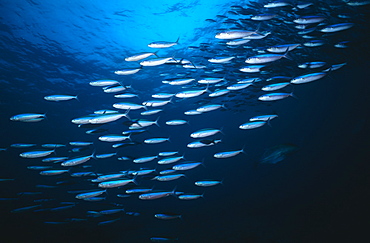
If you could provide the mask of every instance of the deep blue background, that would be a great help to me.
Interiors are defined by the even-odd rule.
[[[17,155],[25,150],[10,149],[0,152],[0,178],[13,178],[17,180],[0,183],[1,198],[20,198],[13,201],[0,201],[1,242],[148,242],[151,236],[165,236],[177,238],[182,242],[364,242],[369,214],[367,197],[369,180],[369,58],[369,6],[347,8],[344,3],[333,3],[332,11],[341,12],[341,6],[351,17],[355,25],[352,29],[327,38],[332,42],[351,39],[350,47],[346,49],[327,47],[312,49],[311,56],[332,64],[347,62],[346,66],[319,81],[294,87],[294,92],[298,99],[290,98],[269,104],[257,101],[260,86],[252,87],[234,97],[213,98],[214,103],[223,103],[229,108],[192,117],[183,115],[184,111],[195,108],[208,101],[202,97],[181,101],[177,98],[160,113],[159,127],[152,126],[147,133],[133,136],[135,142],[158,136],[171,137],[171,143],[156,145],[141,145],[117,150],[119,156],[129,155],[135,157],[154,155],[161,151],[178,151],[189,160],[200,161],[205,158],[205,166],[186,173],[187,178],[165,183],[140,180],[140,186],[171,190],[176,186],[179,191],[205,193],[204,199],[193,201],[181,201],[172,197],[155,201],[143,201],[136,198],[121,199],[114,196],[123,189],[112,189],[103,203],[79,202],[71,211],[47,212],[9,213],[13,209],[36,204],[33,199],[52,198],[53,202],[42,204],[46,208],[58,207],[60,202],[75,202],[74,196],[66,191],[96,188],[83,179],[74,180],[76,184],[49,189],[37,189],[36,185],[55,185],[56,181],[69,179],[68,175],[50,178],[40,177],[36,171],[27,170],[26,166],[40,164],[39,160],[24,160]],[[124,58],[138,52],[152,51],[146,44],[160,40],[175,41],[180,35],[180,44],[174,48],[159,51],[160,56],[174,55],[188,58],[200,64],[205,60],[197,55],[206,55],[186,48],[205,42],[218,46],[214,36],[221,23],[211,24],[204,19],[212,18],[222,22],[214,16],[226,13],[231,5],[246,5],[243,1],[130,1],[37,1],[2,1],[0,3],[0,58],[0,99],[1,147],[5,148],[14,143],[67,143],[71,141],[95,141],[94,148],[79,155],[86,155],[95,149],[97,153],[109,153],[115,150],[70,122],[74,118],[89,114],[98,109],[110,109],[117,100],[97,87],[88,86],[89,81],[100,79],[116,79],[131,87],[141,97],[131,100],[137,103],[147,100],[151,94],[159,92],[178,92],[180,87],[169,87],[160,83],[164,78],[158,74],[186,72],[180,67],[163,66],[143,69],[136,75],[119,77],[113,73],[117,69],[138,66],[124,62]],[[124,204],[126,210],[141,213],[139,217],[123,216],[117,223],[97,227],[98,219],[59,225],[47,225],[44,221],[62,221],[66,218],[85,218],[88,210],[112,209],[112,202]],[[206,127],[223,128],[224,134],[216,135],[224,141],[216,146],[199,149],[187,149],[185,145],[192,141],[188,134]],[[256,165],[267,148],[284,143],[292,143],[300,148],[277,165]],[[123,162],[113,159],[89,161],[96,172],[107,173],[141,168],[131,162]],[[268,126],[248,131],[241,130],[237,127],[253,116],[275,112],[280,115]],[[10,121],[8,117],[25,112],[47,113],[47,120],[37,123],[19,123]],[[54,103],[45,101],[42,97],[57,93],[79,95],[79,101]],[[276,75],[297,75],[288,68],[304,58],[293,54],[294,61],[282,60]],[[220,160],[211,158],[215,152],[241,149],[244,145],[246,153],[230,159]],[[223,179],[225,184],[212,188],[197,188],[192,183],[200,179]],[[154,218],[152,214],[169,211],[183,214],[183,220],[163,221]],[[166,126],[164,122],[171,119],[189,119],[190,125],[175,127]],[[117,133],[127,129],[122,120],[106,126],[110,133]],[[42,191],[43,195],[18,197],[17,192]],[[270,40],[282,39],[291,33],[272,32]],[[70,155],[67,149],[59,149],[56,154],[61,156]],[[139,112],[132,111],[130,117],[139,118]],[[144,166],[155,168],[155,162]],[[249,56],[256,52],[248,49]],[[147,118],[156,120],[156,115]],[[262,26],[266,32],[269,26]]]

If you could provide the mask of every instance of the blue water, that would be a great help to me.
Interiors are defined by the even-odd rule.
[[[0,4],[0,96],[1,148],[8,148],[0,153],[0,179],[16,179],[0,182],[1,242],[150,242],[151,237],[167,237],[179,242],[365,242],[368,214],[367,187],[369,183],[369,94],[369,6],[350,6],[341,1],[311,1],[314,5],[300,12],[283,11],[273,20],[259,24],[250,20],[247,29],[272,32],[266,39],[250,41],[249,48],[230,49],[213,37],[217,33],[236,25],[222,23],[225,15],[232,19],[245,19],[245,15],[236,16],[229,12],[232,5],[239,5],[255,13],[264,13],[263,5],[251,4],[248,8],[247,1],[111,1],[105,2],[80,0],[76,1],[2,0]],[[93,141],[94,145],[79,153],[71,153],[72,146],[56,149],[56,156],[73,157],[118,152],[113,158],[93,160],[86,163],[92,168],[73,167],[70,172],[89,171],[105,174],[126,170],[137,170],[142,167],[160,170],[172,167],[159,165],[154,162],[143,164],[117,160],[121,156],[139,157],[155,155],[163,151],[177,151],[189,161],[204,161],[204,165],[185,172],[187,177],[168,182],[153,181],[145,177],[138,177],[139,186],[164,190],[203,194],[204,198],[185,202],[172,196],[163,199],[144,201],[134,195],[128,198],[118,198],[127,187],[109,190],[103,202],[87,202],[75,199],[68,191],[97,189],[96,185],[87,181],[96,177],[72,178],[68,174],[46,177],[26,167],[33,165],[46,165],[39,159],[23,159],[18,154],[32,149],[9,148],[13,143],[34,143],[38,145],[49,143],[67,144],[72,141]],[[244,90],[231,92],[227,95],[211,99],[207,93],[195,98],[183,99],[175,98],[158,114],[146,117],[140,115],[140,111],[129,111],[130,118],[154,120],[159,117],[159,126],[150,126],[147,132],[132,136],[133,140],[140,143],[150,137],[170,137],[171,142],[153,145],[141,144],[113,150],[110,144],[98,141],[98,135],[87,135],[85,129],[71,123],[72,119],[90,114],[99,109],[113,109],[112,104],[123,101],[103,92],[101,88],[89,86],[89,82],[102,79],[114,79],[132,87],[130,91],[140,97],[126,100],[139,104],[159,92],[178,92],[191,89],[205,89],[204,85],[171,86],[161,82],[184,72],[197,80],[204,76],[223,77],[232,85],[236,79],[259,77],[264,80]],[[244,58],[259,54],[258,50],[277,44],[300,43],[307,41],[297,35],[292,21],[299,15],[320,14],[327,16],[326,25],[349,21],[355,26],[342,32],[325,35],[317,31],[315,37],[325,39],[325,46],[312,48],[306,47],[289,52],[289,57],[276,61],[265,74],[245,74],[237,70],[245,65]],[[331,64],[348,63],[344,67],[315,82],[287,87],[283,92],[292,92],[296,96],[273,102],[258,101],[267,78],[280,75],[295,77],[309,71],[296,68],[299,63],[320,60]],[[173,56],[190,60],[199,65],[207,65],[209,71],[219,66],[226,69],[218,74],[207,74],[199,69],[189,71],[181,66],[165,65],[144,68],[134,75],[118,76],[113,71],[140,66],[137,62],[125,62],[124,58],[140,52],[157,51],[146,46],[153,41],[175,41],[179,37],[179,44],[173,47],[159,50],[158,55],[162,57]],[[220,144],[191,150],[185,146],[195,140],[188,135],[202,128],[223,129],[211,139],[223,139]],[[261,158],[268,149],[281,144],[293,144],[298,149],[275,164],[261,164]],[[253,116],[274,113],[280,116],[259,129],[241,130],[239,126]],[[40,122],[28,123],[9,121],[11,116],[28,112],[46,114],[46,119]],[[209,103],[224,104],[226,108],[194,116],[185,116],[184,112]],[[130,216],[125,213],[88,218],[88,211],[98,211],[122,207],[128,212],[138,212],[140,216]],[[127,118],[101,126],[113,134],[128,130]],[[206,60],[220,54],[242,56],[229,64],[213,65]],[[78,95],[78,101],[48,102],[42,97],[54,94],[67,94]],[[203,179],[222,180],[224,184],[208,188],[195,187],[193,182]],[[217,152],[239,150],[245,147],[245,153],[226,159],[217,159],[212,156]],[[171,212],[181,214],[183,219],[165,221],[154,218],[154,213]],[[187,119],[190,124],[179,126],[167,126],[164,122],[172,119]],[[38,204],[43,211],[30,210],[22,213],[10,213],[15,209]],[[49,210],[66,204],[62,202],[75,202],[74,208],[58,211]],[[340,49],[332,46],[336,43],[349,40],[348,48]],[[99,226],[99,222],[116,219],[115,223]],[[23,192],[42,192],[35,195],[18,195]],[[37,185],[48,185],[57,187],[40,189]],[[338,18],[342,13],[348,15],[350,19]],[[51,199],[47,202],[34,202],[40,199]],[[71,218],[83,219],[79,222],[71,222]],[[209,89],[213,91],[218,87],[210,85]],[[53,169],[60,169],[59,164],[54,164]],[[188,46],[203,47],[196,50]],[[214,24],[205,19],[215,19]]]

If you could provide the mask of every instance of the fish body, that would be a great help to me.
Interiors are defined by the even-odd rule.
[[[30,122],[35,122],[40,121],[45,118],[45,114],[29,113],[22,113],[24,114],[19,114],[11,117],[10,120],[13,121]]]
[[[178,156],[174,157],[167,157],[162,159],[158,161],[158,164],[169,164],[174,163],[182,159],[184,159],[184,156]]]
[[[96,197],[106,192],[106,190],[100,190],[98,191],[91,192],[85,193],[81,193],[75,196],[76,199],[84,199],[94,197]]]
[[[156,58],[145,60],[141,62],[140,63],[141,66],[158,66],[164,64],[174,58],[170,57],[166,57],[168,58]]]
[[[215,158],[228,158],[233,157],[241,153],[244,153],[244,151],[242,148],[241,150],[233,151],[220,152],[215,154],[214,155]]]
[[[178,164],[173,166],[172,169],[178,171],[183,171],[192,169],[197,167],[203,163],[199,162],[192,162],[190,163],[186,163]]]
[[[193,200],[203,197],[203,195],[191,194],[181,194],[183,195],[179,195],[178,198],[178,199],[185,200]]]
[[[193,138],[201,138],[211,136],[219,132],[221,132],[221,130],[217,129],[209,128],[205,128],[207,129],[202,129],[192,133],[190,136]]]
[[[67,173],[70,171],[68,170],[45,170],[47,171],[42,171],[38,174],[43,175],[50,176],[64,174],[62,173]]]
[[[85,156],[71,159],[67,160],[66,160],[60,164],[62,165],[60,166],[75,166],[86,162],[90,160],[93,156],[94,155],[88,155],[90,156]]]
[[[101,136],[98,138],[100,141],[109,142],[116,142],[123,141],[129,139],[130,139],[130,135],[128,136],[117,135],[111,134],[113,135],[105,135]]]
[[[155,98],[170,98],[174,96],[174,94],[170,93],[155,93],[157,94],[153,94],[152,97]]]
[[[293,93],[268,93],[270,94],[261,95],[258,99],[258,100],[265,101],[271,101],[280,100],[288,97],[293,96]]]
[[[131,182],[135,183],[134,179],[125,179],[123,180],[106,181],[105,181],[98,184],[99,187],[102,188],[111,188],[120,187],[126,185]]]
[[[217,90],[212,93],[209,94],[209,97],[216,97],[224,95],[230,92],[230,90],[226,89],[220,89],[222,90]]]
[[[168,174],[170,175],[166,175],[156,176],[155,179],[159,181],[170,181],[178,179],[185,176],[184,174]]]
[[[207,60],[210,62],[213,63],[227,63],[231,60],[235,58],[236,57],[215,57]]]
[[[252,85],[252,83],[238,83],[231,85],[225,88],[228,90],[232,91],[244,89]]]
[[[302,16],[292,21],[295,23],[300,24],[314,24],[319,23],[325,20],[327,18],[323,16]]]
[[[220,181],[208,180],[204,180],[202,181],[196,181],[195,184],[196,186],[207,187],[213,186],[223,183]]]
[[[262,126],[266,124],[266,121],[250,121],[252,122],[248,122],[243,124],[238,127],[241,129],[245,129],[243,130],[250,129],[254,129]]]
[[[139,53],[132,56],[127,57],[126,56],[125,61],[138,61],[146,58],[153,55],[156,55],[156,53],[150,52],[146,52],[142,53]]]
[[[162,41],[150,42],[152,43],[148,44],[148,47],[155,48],[168,48],[174,46],[178,44],[179,38],[178,38],[176,42],[172,42]]]
[[[142,115],[151,115],[156,114],[162,111],[162,109],[154,109],[150,110],[147,110],[140,113]]]
[[[170,126],[175,125],[182,125],[187,123],[189,122],[185,120],[175,119],[176,120],[172,120],[166,121],[166,125],[172,125]]]
[[[144,102],[141,104],[147,107],[158,107],[166,105],[172,101],[170,100],[149,100]]]
[[[319,68],[327,64],[325,63],[327,62],[316,61],[312,62],[306,62],[297,66],[300,68],[308,68],[310,69]]]
[[[117,75],[129,75],[134,74],[140,71],[142,69],[140,68],[137,68],[133,69],[123,69],[115,71],[113,72]]]
[[[234,39],[238,39],[246,37],[251,35],[256,32],[255,31],[239,30],[231,30],[233,31],[229,31],[221,32],[215,35],[215,38],[225,40]]]
[[[132,110],[136,110],[141,109],[143,108],[145,109],[147,108],[143,105],[141,105],[129,102],[121,102],[113,104],[113,107],[119,109],[130,110],[128,109]]]
[[[338,23],[340,24],[336,24],[327,26],[320,30],[322,32],[327,33],[331,33],[340,31],[348,29],[354,26],[354,24],[352,23]]]
[[[315,81],[322,78],[328,74],[324,72],[319,72],[317,73],[312,73],[296,77],[291,80],[290,83],[295,84],[301,84],[310,82]]]
[[[196,111],[200,112],[204,113],[202,112],[207,112],[219,109],[220,108],[224,107],[223,105],[215,104],[210,104],[212,105],[208,105],[202,106],[197,108]]]
[[[38,158],[45,157],[49,155],[55,151],[53,150],[36,150],[34,151],[30,151],[21,153],[20,156],[20,157],[27,158]]]
[[[74,99],[77,99],[77,96],[65,95],[51,95],[49,96],[45,96],[44,99],[48,101],[66,101]]]
[[[165,191],[163,192],[156,192],[146,193],[139,195],[139,199],[146,200],[150,200],[157,199],[169,196],[170,195],[172,195],[176,192],[172,191]]]
[[[159,157],[157,156],[149,156],[147,157],[141,157],[133,160],[134,163],[144,163],[149,162]]]
[[[268,121],[278,117],[278,115],[274,114],[270,115],[262,115],[253,117],[248,120],[250,121]]]
[[[98,81],[93,81],[89,83],[92,86],[96,86],[100,87],[105,86],[116,85],[121,84],[118,81],[114,80],[96,80]]]
[[[170,141],[169,138],[149,138],[151,139],[146,139],[145,138],[144,143],[149,144],[155,144],[162,143],[168,141]]]
[[[282,83],[278,83],[265,86],[261,88],[261,90],[266,91],[273,91],[281,89],[289,85],[291,83],[289,82],[284,82]]]
[[[111,113],[113,114],[109,114],[99,115],[94,117],[90,117],[88,120],[88,123],[93,124],[103,124],[115,121],[123,117],[127,117],[127,113],[124,114],[120,113]]]
[[[274,53],[285,53],[285,52],[293,50],[301,45],[302,44],[286,44],[282,45],[278,45],[267,48],[267,51]]]
[[[159,219],[168,220],[174,219],[181,218],[181,215],[175,214],[159,213],[161,214],[155,214],[154,216]]]

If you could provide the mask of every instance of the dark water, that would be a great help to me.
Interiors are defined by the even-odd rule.
[[[151,1],[103,3],[79,0],[51,2],[17,0],[0,2],[1,11],[0,120],[2,125],[0,147],[9,149],[0,152],[0,178],[12,178],[16,180],[0,182],[1,194],[1,242],[149,242],[152,236],[176,238],[181,242],[365,242],[368,218],[369,150],[369,94],[369,6],[350,6],[340,1],[313,1],[314,5],[307,10],[294,13],[282,10],[275,20],[262,23],[260,27],[255,22],[245,25],[249,28],[272,32],[267,38],[249,43],[250,49],[231,49],[219,44],[214,35],[219,32],[218,28],[231,28],[235,25],[222,24],[223,18],[215,15],[222,14],[234,19],[245,18],[227,13],[232,5],[239,5],[258,13],[263,13],[263,6],[246,6],[247,1],[203,1],[183,2],[163,1],[159,4]],[[88,82],[100,79],[115,79],[132,86],[131,92],[140,97],[127,100],[139,104],[159,92],[176,92],[192,89],[204,89],[204,85],[176,87],[160,83],[166,78],[173,78],[176,73],[189,72],[188,76],[199,79],[205,70],[189,71],[180,66],[166,65],[155,67],[145,67],[137,74],[125,76],[114,75],[115,70],[138,66],[138,63],[125,63],[124,58],[139,52],[152,51],[146,44],[158,40],[175,41],[180,36],[179,45],[157,52],[162,57],[174,55],[188,59],[199,65],[207,65],[209,70],[225,65],[225,70],[214,77],[224,76],[231,85],[237,79],[260,77],[263,81],[246,89],[211,99],[206,95],[187,99],[174,98],[173,103],[165,106],[160,114],[145,117],[140,115],[140,111],[130,111],[130,118],[155,120],[159,116],[159,126],[150,126],[147,132],[131,136],[137,143],[152,137],[170,137],[171,142],[153,145],[142,144],[114,150],[110,144],[98,141],[98,135],[87,135],[85,129],[71,123],[72,119],[86,115],[100,109],[113,109],[112,104],[121,101],[102,91],[100,87],[91,87]],[[39,149],[45,143],[67,144],[72,141],[93,141],[94,145],[79,153],[72,153],[70,145],[56,150],[55,156],[86,156],[94,151],[98,154],[118,152],[114,158],[93,160],[86,163],[90,168],[73,167],[70,172],[89,171],[105,174],[126,170],[137,170],[142,167],[160,170],[172,167],[159,165],[154,162],[143,164],[116,160],[121,156],[141,157],[155,155],[162,151],[177,151],[189,161],[204,161],[204,166],[185,172],[186,178],[165,182],[147,180],[143,177],[136,178],[141,187],[189,192],[203,194],[204,198],[185,202],[174,197],[145,201],[134,195],[129,198],[117,198],[127,188],[109,189],[104,202],[87,202],[75,199],[68,191],[97,189],[96,184],[90,183],[87,178],[71,178],[68,174],[46,177],[26,168],[31,165],[46,165],[39,159],[24,159],[18,155],[31,149],[8,148],[13,143],[35,143]],[[296,34],[297,30],[283,20],[294,20],[298,15],[323,14],[328,18],[325,24],[348,22],[356,24],[351,29],[329,35],[315,32],[317,37],[325,40],[325,46],[312,48],[305,47],[289,52],[291,60],[283,58],[272,65],[266,74],[246,74],[238,71],[246,57],[257,55],[257,49],[283,43],[302,43],[307,41]],[[309,60],[325,60],[329,65],[347,62],[345,66],[314,82],[286,88],[285,92],[293,92],[298,99],[290,98],[274,102],[261,102],[256,99],[263,94],[261,87],[268,84],[264,79],[278,75],[295,76],[305,74],[295,65]],[[197,130],[210,127],[222,129],[223,133],[211,137],[223,140],[221,144],[191,150],[185,146],[195,140],[188,135]],[[294,144],[298,149],[276,164],[258,164],[267,149],[282,144]],[[249,130],[242,130],[237,127],[253,116],[276,113],[280,116],[270,121],[270,126]],[[27,112],[46,113],[47,119],[34,123],[10,122],[10,116]],[[208,103],[224,104],[227,108],[195,116],[186,116],[183,112]],[[93,218],[88,216],[87,211],[97,211],[121,207],[127,212],[139,212],[140,216],[129,216],[124,213]],[[231,64],[211,65],[206,59],[223,54],[227,56],[244,56]],[[45,101],[43,97],[51,94],[75,94],[79,100],[56,102]],[[123,119],[104,125],[111,135],[128,130]],[[214,159],[213,154],[223,151],[240,150],[244,145],[246,153],[227,159]],[[162,212],[181,213],[183,220],[160,221],[152,215]],[[223,185],[207,188],[196,187],[193,182],[203,179],[223,180]],[[171,127],[164,123],[171,119],[186,119],[191,124]],[[15,209],[38,204],[43,211],[30,210],[22,213],[10,213]],[[62,206],[62,202],[76,202],[74,208],[58,211],[46,210]],[[333,43],[349,40],[348,48],[334,48]],[[210,48],[191,50],[187,46],[200,46],[209,42]],[[98,226],[98,222],[120,219],[112,224]],[[37,185],[58,186],[52,189],[39,189]],[[42,192],[36,195],[17,195],[23,192]],[[347,14],[349,19],[337,18],[341,14]],[[39,199],[53,199],[47,202],[34,202]],[[80,222],[70,222],[72,218],[84,219]],[[216,23],[208,23],[205,19],[215,19]],[[60,165],[54,164],[53,169],[62,169]],[[66,181],[66,185],[56,185],[60,181]],[[44,222],[58,222],[63,224],[48,224]],[[212,92],[217,87],[210,85]],[[164,77],[159,73],[170,73]]]

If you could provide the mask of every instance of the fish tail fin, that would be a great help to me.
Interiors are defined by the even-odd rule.
[[[297,97],[292,91],[289,95],[294,98],[297,99],[299,98]]]
[[[158,123],[158,121],[160,117],[159,117],[155,120],[155,124],[159,127],[160,127]]]
[[[272,127],[271,123],[270,122],[271,118],[268,118],[267,121],[267,125],[271,127]]]
[[[156,54],[160,51],[158,50],[153,53],[158,59],[160,57]],[[143,67],[141,64],[141,69]]]
[[[138,183],[136,179],[138,175],[136,174],[132,180],[132,182],[136,185],[138,185]]]
[[[124,114],[124,118],[125,116],[128,120],[132,121],[130,117],[129,118],[128,114],[130,110],[130,107]]]
[[[175,43],[179,44],[179,42],[180,36],[179,36],[176,41]]]
[[[172,195],[176,195],[176,191],[177,187],[176,185],[173,190],[171,192]]]
[[[206,168],[205,163],[204,165],[205,159],[206,158],[203,158],[201,164],[202,166]]]

